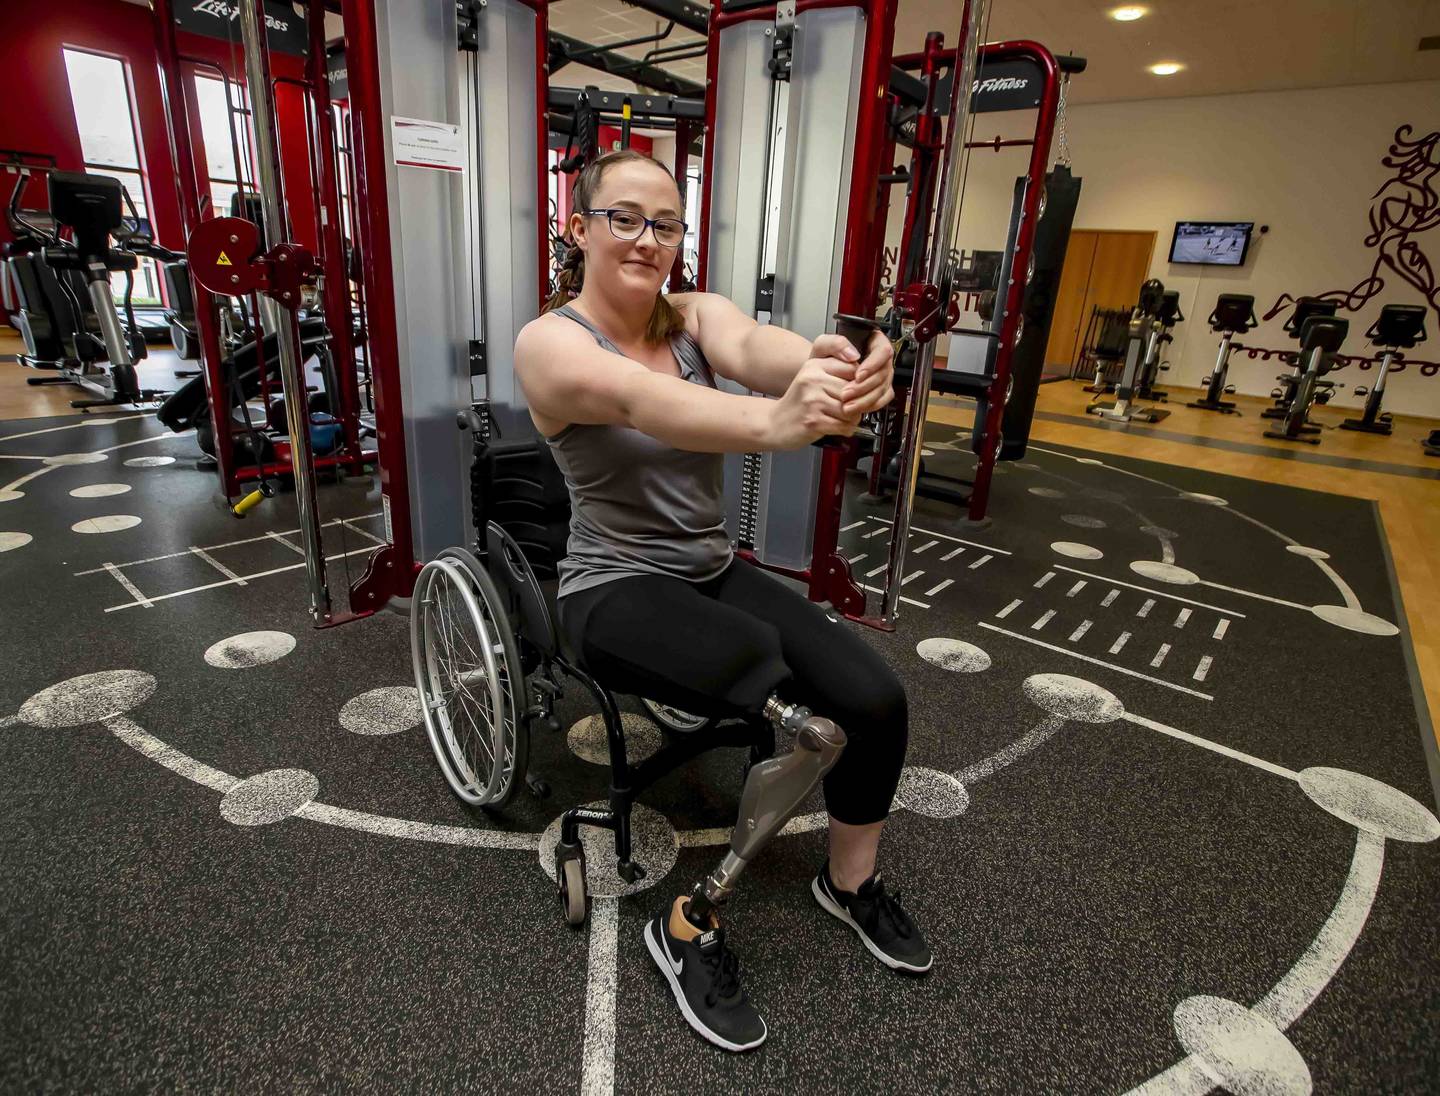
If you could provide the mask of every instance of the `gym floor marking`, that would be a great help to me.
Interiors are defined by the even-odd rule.
[[[1042,588],[1055,577],[1055,571],[1049,571],[1037,581],[1033,584],[1033,588],[1038,589]]]
[[[1122,631],[1114,643],[1110,648],[1108,653],[1113,654],[1118,654],[1124,647],[1131,636],[1131,633]]]
[[[1192,614],[1192,610],[1187,607],[1181,609],[1174,623],[1174,627],[1178,629],[1183,629],[1186,623]]]
[[[901,581],[901,585],[907,584],[925,574],[924,570],[917,570],[904,576]]]
[[[1103,607],[1109,607],[1116,599],[1120,592],[1118,588],[1112,588],[1105,598],[1103,599],[1101,603]]]
[[[931,608],[930,604],[918,601],[902,595],[899,599],[900,601],[913,606],[927,610]],[[882,589],[872,586],[862,584],[861,588],[869,592],[881,595],[885,593]]]
[[[951,535],[918,527],[912,527],[911,532],[912,536],[919,534],[981,549],[991,553],[1009,556],[1013,554],[1009,551],[956,537]],[[894,524],[890,521],[873,517],[868,520],[874,521],[887,528]]]
[[[1067,591],[1066,597],[1072,598],[1083,589],[1087,584],[1086,580],[1080,579]]]
[[[1225,614],[1230,617],[1244,619],[1246,614],[1226,608],[1198,601],[1162,591],[1155,590],[1120,580],[1098,575],[1061,564],[1055,564],[1056,569],[1104,582],[1137,590],[1144,593],[1167,598],[1191,605],[1210,609]]]
[[[1078,642],[1086,633],[1092,625],[1092,621],[1088,620],[1084,620],[1069,637],[1069,642]]]
[[[1156,677],[1055,645],[999,627],[988,622],[978,622],[979,627],[1092,664],[1106,667],[1120,673],[1166,687],[1170,689],[1208,701],[1215,700],[1212,695],[1172,683]]]
[[[297,563],[203,585],[147,598],[138,591],[134,586],[117,568],[111,571],[127,590],[137,597],[135,601],[108,607],[103,611],[109,613],[138,606],[152,607],[153,603],[233,585],[245,585],[251,581],[305,567],[306,562]],[[326,562],[332,562],[353,556],[373,552],[373,548],[368,547],[325,556]]]
[[[202,548],[192,546],[189,551],[239,585],[246,585],[248,581],[239,576],[217,560]]]
[[[266,536],[282,545],[297,554],[304,556],[304,549],[287,539],[279,533],[271,532],[267,532]]]
[[[1154,598],[1147,598],[1135,615],[1140,618],[1146,618],[1156,603]]]
[[[969,565],[969,569],[974,570],[983,566],[995,557],[991,554],[987,553],[976,560]]]
[[[1002,619],[1008,616],[1016,608],[1023,604],[1022,599],[1014,599],[1000,611],[996,613],[996,617]]]
[[[952,550],[941,557],[941,561],[948,561],[964,552],[965,548],[963,545]]]
[[[1166,643],[1162,643],[1150,663],[1151,668],[1160,668],[1164,662],[1171,648],[1170,644]]]
[[[848,562],[853,565],[858,563],[867,558],[867,553],[861,553],[849,558]]]
[[[849,532],[864,525],[864,521],[861,520],[842,527],[840,531],[843,532]]]
[[[946,579],[931,589],[926,591],[926,596],[935,596],[941,592],[949,586],[953,584],[954,579]]]
[[[922,546],[914,550],[913,554],[918,555],[936,546],[940,541],[932,539]]]
[[[1202,657],[1193,675],[1193,679],[1198,682],[1203,682],[1212,663],[1212,657],[1207,655]]]
[[[1055,610],[1048,610],[1031,625],[1032,630],[1040,630],[1044,628],[1055,615]]]
[[[1217,625],[1212,638],[1216,640],[1221,640],[1227,632],[1230,620],[1222,618]]]
[[[146,608],[153,608],[153,602],[145,597],[141,591],[130,581],[116,565],[107,562],[103,568],[110,574],[136,599],[138,604]]]

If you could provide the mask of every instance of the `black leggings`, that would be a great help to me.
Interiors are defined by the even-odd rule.
[[[843,824],[864,825],[886,819],[903,764],[908,741],[908,710],[903,685],[881,657],[846,625],[831,620],[821,608],[756,567],[737,559],[718,577],[699,584],[658,574],[626,577],[566,596],[558,603],[561,624],[571,648],[589,671],[612,690],[638,695],[700,715],[727,717],[756,714],[772,692],[834,721],[847,733],[848,745],[824,782],[827,811]]]

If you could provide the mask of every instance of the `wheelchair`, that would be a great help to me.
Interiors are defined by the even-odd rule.
[[[562,640],[553,603],[556,569],[568,534],[569,502],[562,476],[543,442],[493,443],[475,413],[461,415],[461,427],[472,431],[471,502],[478,534],[474,546],[445,548],[418,573],[411,604],[411,656],[428,739],[445,782],[464,803],[494,811],[503,808],[522,786],[541,799],[549,796],[548,784],[528,770],[530,737],[535,727],[553,733],[561,729],[553,711],[567,681],[577,684],[596,701],[606,732],[610,771],[609,803],[605,809],[574,807],[563,813],[554,864],[558,895],[566,923],[582,927],[590,911],[580,825],[612,830],[618,875],[629,884],[645,877],[645,867],[632,858],[631,808],[639,794],[680,765],[717,746],[748,749],[740,816],[725,862],[695,889],[690,909],[702,921],[728,894],[744,864],[774,835],[838,758],[845,736],[833,723],[771,696],[762,712],[719,721],[641,697],[642,705],[666,733],[666,745],[642,762],[628,761],[620,710],[612,692],[593,677]],[[795,735],[796,749],[783,757],[774,756],[777,729]]]

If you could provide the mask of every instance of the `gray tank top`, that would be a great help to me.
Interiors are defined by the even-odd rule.
[[[614,425],[573,424],[546,440],[567,483],[572,508],[566,557],[559,564],[558,598],[638,573],[667,575],[699,583],[717,576],[729,565],[733,555],[725,523],[723,492],[723,454],[680,451],[634,428]],[[714,376],[696,341],[683,331],[670,342],[684,381],[715,388]],[[588,330],[602,348],[618,355],[622,351],[569,305],[555,310]]]

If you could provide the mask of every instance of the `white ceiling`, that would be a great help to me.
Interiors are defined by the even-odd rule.
[[[1429,79],[1440,79],[1440,51],[1419,52],[1420,37],[1440,34],[1440,0],[1144,0],[1150,14],[1132,23],[1116,23],[1105,14],[1123,0],[991,0],[987,41],[1033,37],[1056,51],[1087,56],[1090,69],[1072,84],[1071,102],[1091,102]],[[549,11],[553,29],[598,45],[653,32],[661,25],[654,16],[614,0],[554,0]],[[952,45],[958,35],[961,0],[900,0],[896,31],[896,52],[919,50],[928,30],[941,30]],[[570,66],[554,76],[558,84],[589,83],[625,91],[634,85],[593,70]],[[703,58],[668,66],[676,74],[697,81],[704,77]],[[1145,67],[1158,61],[1176,61],[1186,66],[1179,74],[1162,78],[1151,75]],[[695,38],[678,26],[664,45]],[[638,57],[651,45],[622,51]],[[1440,117],[1439,96],[1434,111]]]

